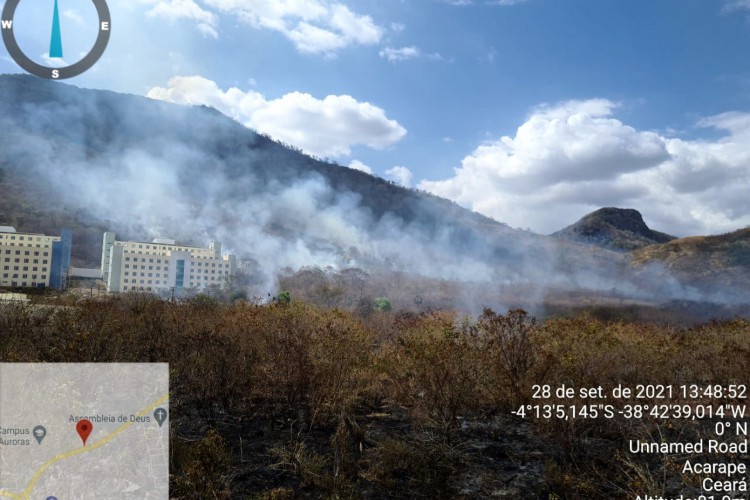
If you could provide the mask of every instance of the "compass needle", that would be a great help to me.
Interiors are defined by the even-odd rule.
[[[63,54],[61,34],[59,18],[58,1],[54,0],[54,7],[51,39],[50,46],[49,57],[54,58],[62,58]]]

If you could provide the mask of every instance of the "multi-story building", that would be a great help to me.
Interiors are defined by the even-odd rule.
[[[103,279],[109,292],[152,291],[175,289],[203,289],[212,285],[221,285],[236,271],[236,257],[232,255],[221,256],[221,243],[212,242],[207,249],[176,244],[175,240],[157,239],[151,242],[116,241],[114,232],[105,232],[103,240],[101,270]]]
[[[64,288],[67,282],[68,270],[70,266],[70,258],[72,243],[72,232],[67,229],[63,229],[60,236],[47,236],[42,234],[18,233],[15,228],[8,226],[0,226],[0,286],[9,287],[39,287]]]

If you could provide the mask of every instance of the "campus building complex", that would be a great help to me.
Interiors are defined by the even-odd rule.
[[[222,285],[228,277],[234,274],[236,269],[236,259],[234,255],[221,256],[221,243],[212,242],[207,249],[176,244],[174,240],[157,239],[150,243],[127,241],[116,241],[114,232],[105,232],[103,241],[101,267],[102,277],[109,292],[154,291],[174,289],[202,289],[212,285]]]
[[[8,226],[0,226],[0,287],[34,287],[41,288],[48,287],[60,289],[66,287],[72,243],[72,232],[67,229],[63,229],[60,236],[48,236],[40,234],[22,233],[17,232],[15,228]]]

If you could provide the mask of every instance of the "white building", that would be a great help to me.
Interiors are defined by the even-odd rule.
[[[101,270],[103,279],[109,292],[150,291],[190,288],[195,289],[203,289],[212,285],[222,285],[228,277],[234,274],[236,269],[236,257],[232,255],[221,256],[221,243],[212,242],[207,249],[176,244],[174,240],[157,239],[150,243],[130,241],[126,242],[116,241],[114,232],[105,232],[103,240]]]
[[[63,229],[60,236],[47,236],[42,234],[26,233],[20,233],[10,226],[0,226],[0,287],[44,288],[46,287],[59,288],[65,287],[70,261],[70,256],[72,241],[72,234],[70,230]]]

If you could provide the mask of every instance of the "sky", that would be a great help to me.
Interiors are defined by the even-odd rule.
[[[449,199],[509,225],[545,234],[561,229],[599,207],[637,208],[652,228],[678,236],[726,233],[750,224],[750,0],[200,0],[108,0],[112,20],[111,41],[101,60],[89,71],[66,82],[77,86],[125,92],[178,103],[208,104],[245,125],[319,157]],[[64,52],[62,61],[48,58],[53,0],[21,0],[16,11],[14,30],[24,53],[42,64],[63,66],[81,59],[96,38],[96,14],[91,0],[58,0]],[[22,71],[0,47],[0,74]]]

